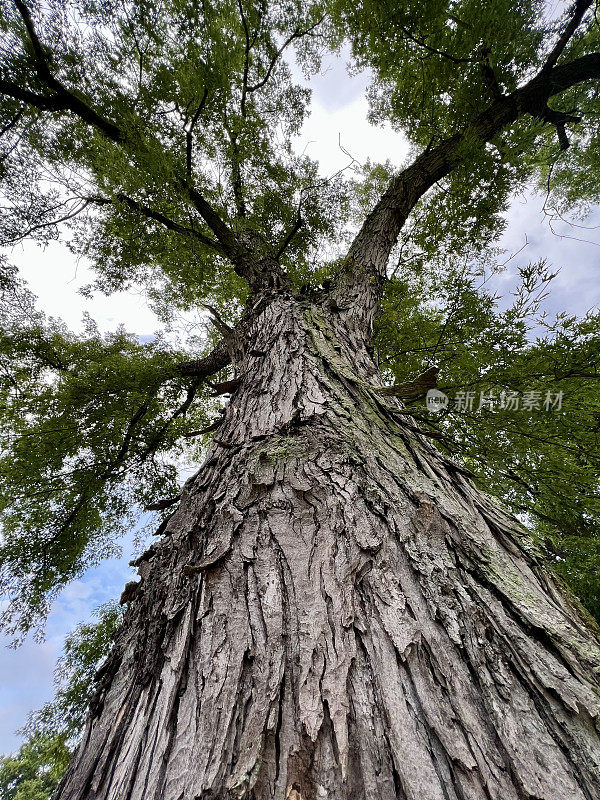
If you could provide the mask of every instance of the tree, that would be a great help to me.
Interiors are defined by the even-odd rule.
[[[402,403],[432,384],[435,370],[403,376],[395,323],[420,316],[419,282],[426,291],[436,257],[458,302],[447,306],[439,342],[459,308],[498,346],[479,382],[522,389],[522,363],[540,385],[596,375],[598,320],[563,321],[533,345],[524,333],[525,305],[505,313],[514,339],[496,340],[498,314],[468,280],[491,251],[510,192],[535,176],[561,208],[597,200],[596,87],[600,72],[598,28],[591,2],[580,0],[558,21],[548,21],[539,2],[408,2],[319,3],[71,0],[34,5],[2,3],[4,180],[9,206],[4,241],[35,235],[45,240],[70,224],[70,247],[94,260],[100,290],[144,283],[165,317],[203,302],[214,324],[213,347],[186,357],[160,341],[144,347],[124,334],[104,339],[92,327],[82,341],[26,312],[27,296],[8,269],[4,281],[10,308],[4,363],[3,399],[13,433],[2,472],[6,487],[24,490],[7,509],[2,555],[13,600],[7,619],[15,631],[30,626],[54,590],[99,554],[130,500],[167,510],[157,543],[137,560],[141,581],[126,586],[124,623],[100,672],[81,744],[57,792],[59,800],[79,798],[503,798],[595,798],[599,789],[599,639],[592,619],[551,571],[538,543],[508,510],[474,485],[465,465],[493,434],[483,426],[474,445],[468,423],[418,427],[418,411]],[[415,152],[401,171],[376,165],[358,183],[320,180],[314,164],[291,147],[309,98],[293,81],[284,56],[292,45],[305,69],[318,69],[319,54],[348,38],[357,64],[373,69],[373,114],[405,129]],[[581,414],[578,447],[561,468],[577,472],[565,502],[547,502],[569,423],[555,413],[548,451],[554,458],[545,477],[522,441],[536,434],[533,418],[506,429],[517,449],[508,498],[542,521],[541,536],[555,537],[566,518],[592,541],[597,517],[597,458],[586,461],[598,422]],[[160,462],[184,435],[213,436],[202,469],[173,497],[175,474]],[[431,432],[440,437],[459,430],[463,464],[431,445]],[[523,274],[523,302],[548,280],[542,268]],[[502,466],[482,472],[491,487],[503,481]],[[429,304],[429,332],[440,326],[440,311]],[[209,403],[230,395],[220,418]],[[163,481],[168,492],[151,499]]]

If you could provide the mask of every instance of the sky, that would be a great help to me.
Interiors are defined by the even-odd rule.
[[[132,535],[123,542],[123,557],[109,560],[90,570],[64,590],[55,603],[47,623],[45,640],[36,642],[31,635],[19,649],[8,649],[9,640],[0,638],[0,753],[16,750],[20,741],[14,732],[26,722],[28,713],[52,697],[53,671],[66,634],[80,622],[86,621],[100,604],[118,597],[125,583],[133,577],[133,570],[127,565],[135,548]],[[507,231],[501,243],[509,254],[520,252],[509,264],[505,272],[495,279],[494,288],[502,293],[510,292],[519,264],[546,258],[552,267],[561,270],[546,305],[550,315],[561,309],[579,315],[600,304],[600,212],[596,211],[582,228],[563,223],[550,227],[542,211],[542,200],[527,194],[515,198],[509,210]],[[404,139],[388,126],[375,128],[367,123],[367,104],[364,93],[369,78],[364,75],[348,78],[343,57],[330,59],[323,73],[309,82],[313,92],[313,110],[297,143],[298,149],[319,160],[323,175],[331,175],[349,164],[348,153],[361,164],[367,160],[401,162],[407,151]],[[39,299],[39,307],[50,315],[61,318],[74,330],[81,330],[84,311],[92,315],[102,331],[109,331],[124,323],[127,329],[141,337],[149,337],[161,326],[141,295],[132,292],[86,299],[77,292],[92,279],[85,262],[77,262],[64,245],[52,242],[44,251],[31,244],[18,248],[11,254],[22,275]]]

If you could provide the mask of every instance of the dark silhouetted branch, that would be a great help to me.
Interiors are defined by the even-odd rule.
[[[412,381],[381,388],[376,388],[377,393],[387,396],[394,396],[403,399],[413,399],[424,395],[429,390],[437,387],[437,376],[439,372],[439,367],[431,367],[424,372]]]

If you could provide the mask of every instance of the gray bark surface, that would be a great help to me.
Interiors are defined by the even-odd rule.
[[[348,338],[337,312],[276,290],[253,322],[250,350],[234,353],[240,381],[200,472],[189,481],[161,539],[139,560],[140,584],[133,592],[112,654],[102,670],[83,741],[59,789],[58,800],[200,800],[234,798],[258,800],[595,800],[600,797],[600,645],[594,625],[548,569],[527,534],[505,510],[475,488],[465,473],[413,429],[398,400],[376,393],[381,380],[367,353]]]

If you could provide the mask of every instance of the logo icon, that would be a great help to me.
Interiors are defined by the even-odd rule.
[[[426,400],[426,405],[428,410],[436,412],[440,411],[447,407],[449,402],[448,396],[442,392],[436,389],[431,389],[427,391]]]

